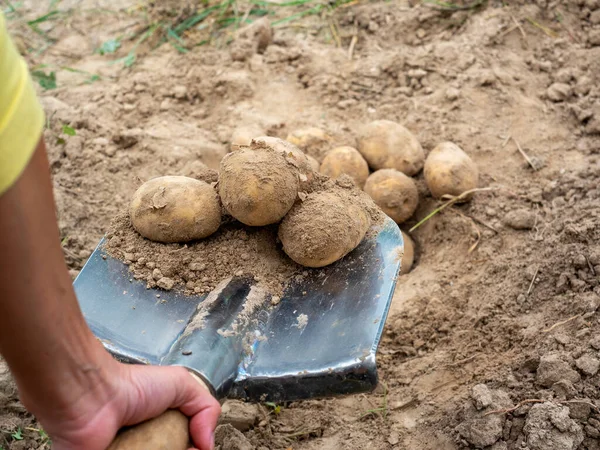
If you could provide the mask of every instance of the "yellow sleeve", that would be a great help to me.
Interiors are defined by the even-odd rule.
[[[7,32],[3,15],[0,11],[0,195],[4,193],[19,177],[27,165],[40,139],[44,124],[44,114],[38,99],[24,59],[20,56]]]

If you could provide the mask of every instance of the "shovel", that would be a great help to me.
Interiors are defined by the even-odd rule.
[[[101,241],[73,283],[82,311],[92,331],[114,357],[123,362],[144,364],[184,366],[203,383],[217,399],[231,398],[249,401],[277,403],[311,398],[336,396],[371,391],[377,386],[376,353],[393,295],[403,253],[403,239],[398,226],[389,218],[352,252],[339,261],[322,269],[310,270],[301,282],[290,282],[279,302],[258,289],[253,278],[230,277],[207,295],[189,297],[177,292],[146,288],[145,282],[134,280],[126,264],[106,254]],[[157,418],[121,432],[110,449],[175,449],[173,433],[184,437],[186,447],[188,435],[188,419],[178,412],[170,411]],[[265,305],[252,311],[246,304],[250,298]]]

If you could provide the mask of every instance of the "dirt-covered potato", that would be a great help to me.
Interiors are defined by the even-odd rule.
[[[299,129],[288,134],[286,138],[287,141],[295,145],[302,151],[318,160],[322,160],[326,153],[330,148],[332,137],[322,130],[314,127]]]
[[[398,170],[392,169],[383,169],[375,172],[368,177],[364,187],[365,192],[370,195],[374,202],[390,217],[398,224],[402,223],[412,216],[417,207],[419,198],[418,191],[414,180]]]
[[[373,170],[392,168],[402,172],[409,176],[415,175],[423,168],[424,158],[424,152],[417,138],[407,129],[398,123],[387,120],[379,120],[370,123],[362,130],[358,141],[359,145],[358,149]]]
[[[462,149],[452,142],[443,142],[435,147],[429,154],[425,163],[424,170],[424,177],[427,186],[434,197],[439,198],[445,195],[457,196],[465,192],[476,188],[478,184],[479,171],[476,165],[472,160]]]
[[[336,180],[341,174],[346,174],[352,178],[358,187],[362,189],[369,175],[369,168],[367,162],[355,148],[347,146],[342,146],[331,150],[325,157],[320,167],[320,172]]]
[[[300,179],[300,173],[292,157],[284,155],[264,143],[258,146],[253,142],[252,146],[226,155],[221,162],[218,187],[220,196],[225,209],[237,220],[247,225],[254,226],[262,226],[279,222],[291,208],[298,195]]]
[[[404,244],[404,252],[403,256],[401,260],[401,267],[400,274],[405,274],[409,272],[412,268],[414,261],[414,243],[408,234],[401,230],[403,236]]]
[[[243,146],[249,146],[252,140],[252,139],[266,135],[265,130],[258,125],[249,125],[247,126],[242,126],[235,129],[232,134],[231,141],[231,151],[235,151],[239,150]]]
[[[205,238],[217,231],[221,222],[221,209],[218,196],[214,188],[208,183],[191,178],[180,176],[165,176],[152,179],[140,186],[133,196],[130,206],[130,216],[133,227],[142,236],[153,241],[166,243],[185,242]]]
[[[343,193],[321,191],[309,194],[304,201],[297,203],[285,217],[279,227],[279,237],[283,245],[283,250],[292,260],[301,265],[314,268],[327,266],[340,259],[353,250],[360,244],[370,226],[370,217],[362,205],[349,195]]]

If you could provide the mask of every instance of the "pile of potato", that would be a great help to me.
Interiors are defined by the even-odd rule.
[[[358,197],[345,193],[344,189],[317,190],[313,192],[309,189],[315,176],[317,163],[289,142],[274,137],[260,137],[251,140],[250,146],[240,145],[238,149],[226,155],[221,162],[218,183],[214,186],[195,179],[177,176],[168,176],[152,179],[142,185],[134,194],[130,207],[130,216],[133,227],[145,238],[162,243],[182,243],[205,238],[217,231],[221,223],[222,207],[235,219],[248,226],[263,226],[279,224],[279,236],[286,254],[297,263],[307,267],[323,267],[339,260],[359,245],[371,225],[371,217]]]
[[[423,171],[425,183],[433,197],[458,196],[477,187],[479,170],[469,156],[453,142],[442,142],[429,152],[427,158],[417,138],[403,126],[393,121],[379,120],[367,124],[359,134],[357,148],[332,145],[332,138],[319,129],[309,128],[290,133],[286,140],[266,136],[255,137],[265,131],[258,126],[242,127],[235,130],[231,142],[231,151],[221,162],[217,186],[186,177],[163,177],[150,180],[138,189],[131,203],[130,214],[133,226],[144,237],[161,243],[184,242],[208,237],[219,228],[221,221],[221,204],[232,217],[249,226],[279,225],[279,237],[288,256],[296,262],[307,267],[322,267],[337,261],[358,246],[370,226],[370,216],[351,196],[336,195],[326,192],[309,192],[316,171],[335,179],[347,174],[357,187],[364,190],[383,211],[398,224],[404,223],[414,215],[419,203],[419,193],[413,177]],[[404,231],[405,249],[401,273],[409,272],[414,258],[414,243]]]

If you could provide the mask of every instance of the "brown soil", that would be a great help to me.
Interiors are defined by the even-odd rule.
[[[228,46],[200,46],[183,55],[167,44],[153,51],[142,46],[134,67],[106,63],[111,59],[92,51],[138,22],[133,12],[101,13],[95,8],[114,8],[112,1],[80,1],[68,21],[41,25],[57,40],[41,55],[32,55],[32,63],[50,63],[101,74],[103,79],[87,85],[84,74],[62,70],[57,73],[58,89],[40,93],[49,116],[48,142],[61,234],[68,263],[75,276],[117,213],[124,210],[141,180],[172,174],[196,177],[208,168],[217,169],[235,127],[257,125],[280,138],[297,129],[317,126],[331,136],[330,146],[356,145],[356,129],[375,119],[397,120],[418,137],[426,153],[444,140],[455,142],[475,161],[480,171],[480,185],[495,189],[477,193],[469,204],[445,209],[412,234],[417,247],[416,267],[399,281],[378,356],[381,385],[373,394],[272,406],[260,405],[249,411],[242,433],[221,428],[218,443],[222,449],[467,449],[600,449],[600,324],[597,311],[600,304],[600,163],[600,4],[597,0],[485,2],[481,8],[448,11],[442,6],[400,0],[387,3],[349,4],[321,17],[311,16],[276,28],[272,44],[242,61],[232,58]],[[14,385],[4,369],[0,369],[0,445],[7,449],[48,448],[34,421],[17,401]],[[407,229],[440,204],[429,196],[420,173],[416,178],[420,194],[420,206]],[[249,232],[231,225],[222,231],[240,236]],[[60,135],[65,123],[77,130],[77,136]],[[23,11],[33,19],[45,11]],[[63,1],[61,7],[75,7],[75,1]],[[24,440],[10,436],[20,428]],[[25,43],[42,44],[38,35]],[[240,424],[226,414],[223,422]],[[322,159],[321,148],[312,153]]]

